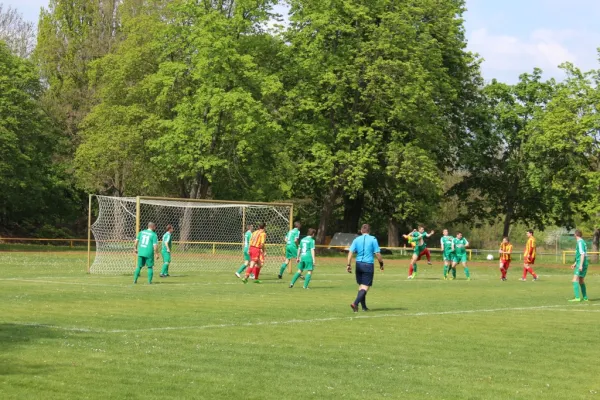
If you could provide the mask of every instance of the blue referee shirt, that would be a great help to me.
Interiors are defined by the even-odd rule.
[[[374,253],[380,253],[380,248],[377,240],[375,237],[368,234],[364,234],[356,238],[355,238],[350,247],[350,252],[357,254],[356,261],[370,264],[374,263]]]

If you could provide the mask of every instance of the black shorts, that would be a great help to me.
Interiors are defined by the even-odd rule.
[[[372,286],[373,282],[374,272],[374,264],[370,263],[356,262],[355,272],[357,284],[361,285]]]

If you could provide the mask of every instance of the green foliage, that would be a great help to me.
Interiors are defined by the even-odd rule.
[[[44,223],[61,223],[63,218],[76,219],[72,213],[80,208],[76,205],[80,200],[76,192],[71,189],[62,166],[54,163],[53,156],[61,151],[60,133],[53,129],[51,122],[41,107],[39,99],[42,93],[39,76],[31,63],[12,54],[4,43],[0,42],[0,223],[5,230],[16,232],[33,229]]]

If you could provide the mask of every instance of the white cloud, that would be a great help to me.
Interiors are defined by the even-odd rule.
[[[575,52],[568,42],[580,40],[584,35],[575,31],[569,30],[555,31],[544,29],[539,29],[530,33],[529,37],[524,38],[508,35],[491,34],[484,28],[472,31],[469,40],[469,49],[478,53],[484,58],[483,68],[484,76],[488,79],[496,77],[505,81],[509,73],[513,77],[509,79],[514,81],[520,73],[529,72],[535,67],[541,68],[547,75],[561,78],[562,74],[558,67],[561,63],[569,61],[584,68],[589,68],[589,62],[589,56],[582,57],[579,52]],[[593,57],[596,52],[592,52]]]

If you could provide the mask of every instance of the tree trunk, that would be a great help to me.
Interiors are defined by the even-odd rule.
[[[599,251],[600,245],[600,229],[596,228],[594,231],[592,243],[592,251],[597,253]],[[594,254],[593,259],[593,261],[597,263],[599,259],[599,255],[598,254]]]
[[[344,232],[349,233],[357,233],[359,230],[359,224],[362,213],[364,202],[364,194],[360,193],[353,199],[349,198],[348,196],[344,196],[344,215],[343,228]]]
[[[388,220],[388,247],[399,247],[400,245],[400,240],[399,242],[400,234],[398,221],[395,218],[391,217]]]
[[[335,183],[331,183],[330,189],[324,199],[323,204],[320,215],[320,219],[318,229],[316,240],[317,244],[325,244],[325,239],[327,235],[327,230],[329,226],[334,207],[338,197],[338,190],[335,185]]]
[[[510,205],[505,215],[503,231],[503,236],[508,236],[509,234],[510,229],[510,225],[512,221],[513,212],[513,208],[512,205]]]

